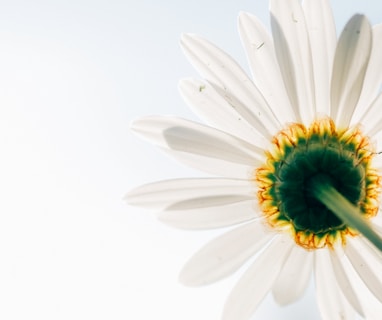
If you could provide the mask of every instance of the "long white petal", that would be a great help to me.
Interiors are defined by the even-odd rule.
[[[287,236],[280,236],[275,238],[272,242],[250,267],[244,274],[232,291],[226,302],[222,318],[224,320],[248,320],[254,312],[259,304],[272,287],[294,243]]]
[[[208,229],[224,227],[252,220],[259,217],[260,213],[260,209],[255,205],[256,201],[250,200],[217,206],[185,210],[173,210],[160,212],[158,216],[160,221],[172,227],[183,229]]]
[[[179,155],[178,159],[182,160],[192,159],[187,164],[203,170],[203,163],[197,160],[205,158],[213,162],[215,169],[219,169],[224,177],[224,164],[236,165],[238,173],[242,172],[244,166],[248,179],[253,173],[253,169],[263,162],[263,151],[247,142],[222,131],[207,126],[183,119],[174,117],[152,116],[136,120],[132,125],[132,130],[160,147],[168,150],[173,155]]]
[[[382,226],[375,224],[374,223],[374,227],[373,225],[375,231],[379,234],[380,237],[382,237]]]
[[[369,62],[366,73],[360,98],[358,102],[356,110],[354,116],[352,120],[353,123],[358,123],[359,119],[364,113],[377,95],[380,89],[382,80],[382,23],[373,27],[372,32],[372,48]]]
[[[380,207],[379,210],[376,216],[372,218],[372,224],[377,226],[382,227],[382,212]]]
[[[238,27],[243,46],[244,46],[251,69],[253,78],[256,85],[261,91],[272,109],[277,110],[276,115],[281,123],[285,123],[298,120],[296,116],[298,110],[292,108],[283,81],[278,63],[276,57],[272,38],[264,26],[256,16],[246,12],[242,12],[239,16],[238,23]]]
[[[183,49],[186,55],[194,66],[201,74],[206,79],[212,84],[214,84],[216,89],[220,89],[221,95],[231,102],[232,106],[257,130],[267,138],[271,138],[274,134],[280,130],[280,125],[268,105],[261,93],[250,79],[236,62],[224,52],[206,40],[194,35],[186,34],[182,36],[181,43]]]
[[[281,305],[286,305],[298,300],[304,292],[309,282],[312,271],[313,254],[296,245],[292,250],[277,279],[273,287],[272,292],[276,302]]]
[[[216,178],[191,178],[187,179],[178,179],[156,182],[140,186],[130,191],[125,198],[130,204],[143,207],[159,209],[164,208],[168,210],[183,210],[207,207],[223,205],[248,200],[252,200],[256,197],[255,192],[254,184],[249,181],[232,179]]]
[[[333,62],[337,39],[333,16],[330,4],[328,0],[303,0],[303,8],[309,36],[312,56],[314,80],[315,84],[315,93],[317,112],[326,115],[330,115],[330,82]]]
[[[315,251],[315,267],[314,265],[317,301],[321,315],[323,320],[348,320],[354,318],[354,313],[350,306],[344,298],[337,285],[328,251],[329,250],[324,249]]]
[[[365,316],[360,302],[356,292],[347,274],[347,272],[342,261],[345,257],[342,251],[336,250],[330,250],[330,257],[332,262],[333,268],[337,282],[343,294],[347,299],[354,309],[362,316]]]
[[[375,99],[370,106],[363,115],[359,121],[362,125],[363,123],[365,128],[365,133],[370,136],[374,136],[382,130],[382,115],[381,111],[382,107],[382,93],[379,93],[379,94]]]
[[[365,284],[356,271],[347,257],[342,255],[341,251],[339,254],[340,262],[346,275],[351,283],[351,285],[357,296],[357,297],[361,304],[364,315],[364,319],[371,320],[379,320],[382,313],[382,305],[370,291]],[[361,239],[361,237],[358,238]]]
[[[304,14],[301,7],[300,1],[296,0],[287,1],[283,0],[271,0],[271,4],[270,8],[271,14],[271,23],[276,53],[284,81],[291,103],[298,106],[300,116],[303,123],[308,124],[313,120],[316,109],[315,102],[314,83],[312,61],[311,50],[305,20]]]
[[[373,258],[368,252],[367,247],[359,240],[349,239],[349,240],[345,248],[345,252],[351,263],[361,278],[369,289],[375,296],[380,301],[382,302],[382,278],[380,273],[382,265],[381,261]]]
[[[264,147],[266,141],[263,136],[259,135],[257,131],[248,122],[228,101],[217,92],[211,84],[205,81],[190,78],[188,79],[182,79],[179,83],[179,89],[182,96],[194,113],[206,123],[211,126],[224,131],[256,145]]]
[[[369,240],[362,236],[359,239],[359,240],[363,245],[366,250],[381,264],[382,264],[382,252],[372,244]],[[373,223],[373,228],[381,237],[382,229],[382,228]]]
[[[334,61],[331,85],[331,118],[335,120],[336,124],[340,126],[347,127],[349,124],[360,96],[363,85],[365,75],[368,64],[372,46],[372,39],[371,28],[366,17],[358,14],[352,17],[342,32],[337,45]]]
[[[225,159],[213,158],[190,153],[161,148],[161,152],[162,151],[167,154],[172,158],[186,166],[190,167],[215,176],[219,176],[231,178],[248,179],[253,178],[254,168],[253,166],[244,165],[233,162],[227,161]]]
[[[266,230],[260,221],[254,221],[234,229],[211,241],[191,258],[184,267],[180,274],[179,278],[180,282],[188,286],[196,286],[205,285],[219,280],[230,275],[238,269],[248,259],[253,255],[271,239],[273,234]]]

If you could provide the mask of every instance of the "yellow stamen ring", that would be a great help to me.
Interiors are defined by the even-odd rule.
[[[380,177],[371,164],[375,151],[368,137],[363,135],[359,127],[343,129],[337,129],[333,121],[327,118],[314,121],[308,128],[301,124],[292,124],[277,134],[273,139],[272,144],[273,148],[266,153],[267,162],[255,171],[255,179],[259,188],[258,199],[264,215],[269,225],[277,230],[286,230],[291,233],[296,243],[304,248],[311,249],[321,248],[326,246],[333,247],[336,242],[346,243],[346,236],[356,236],[358,232],[342,223],[333,213],[313,197],[308,190],[310,180],[317,175],[323,175],[330,180],[337,190],[359,209],[364,218],[369,219],[377,214],[379,206],[380,184]]]

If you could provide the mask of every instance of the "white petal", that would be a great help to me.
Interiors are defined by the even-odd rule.
[[[193,35],[187,34],[182,36],[181,43],[183,49],[186,55],[194,66],[201,74],[205,78],[212,84],[215,85],[215,89],[219,89],[222,96],[229,101],[232,105],[256,130],[267,138],[271,138],[280,129],[280,125],[268,105],[263,96],[241,68],[233,59],[221,50],[206,40]]]
[[[382,236],[382,226],[376,224],[375,223],[373,227],[374,229],[381,238]]]
[[[354,269],[349,260],[346,256],[340,256],[342,266],[348,278],[351,282],[351,285],[355,291],[360,302],[362,306],[363,311],[365,315],[364,318],[368,320],[379,320],[382,313],[382,305],[368,289],[363,281]],[[358,238],[361,239],[361,237]]]
[[[347,278],[351,281],[351,285],[355,291],[359,300],[360,300],[364,314],[365,314],[364,318],[370,320],[379,320],[382,313],[382,305],[370,291],[354,269],[348,258],[340,252],[339,255],[343,269],[346,274]],[[358,238],[361,239],[361,237]],[[338,250],[338,248],[335,249]]]
[[[165,208],[168,210],[183,210],[216,206],[248,200],[252,200],[256,197],[254,185],[251,181],[217,178],[195,178],[191,179],[181,179],[167,180],[148,184],[138,187],[127,194],[125,198],[129,203],[133,205],[156,209]]]
[[[330,115],[330,83],[332,67],[337,40],[333,16],[330,4],[328,0],[303,0],[303,8],[309,36],[312,56],[314,80],[315,84],[315,93],[317,113],[321,114]]]
[[[359,237],[359,242],[362,243],[363,248],[365,248],[372,257],[382,266],[382,252],[376,247],[366,238],[362,236]],[[379,236],[382,236],[382,228],[377,226],[378,225],[373,224],[373,228]]]
[[[255,16],[245,12],[239,14],[238,26],[241,39],[246,52],[251,69],[253,78],[256,85],[263,94],[268,103],[273,110],[277,110],[276,116],[281,123],[285,123],[297,120],[296,114],[298,113],[298,110],[293,110],[286,91],[277,61],[272,38],[262,23]]]
[[[322,319],[325,320],[344,320],[353,319],[354,313],[340,291],[336,282],[333,271],[331,262],[328,251],[327,249],[315,250],[315,277],[317,300]]]
[[[182,79],[179,84],[179,89],[182,96],[186,102],[195,114],[210,126],[217,128],[256,145],[265,146],[264,140],[268,142],[250,125],[246,119],[242,117],[240,113],[207,82],[194,79]]]
[[[190,121],[174,117],[152,116],[137,120],[132,125],[132,130],[159,146],[168,150],[171,155],[191,166],[204,170],[204,166],[203,159],[207,159],[207,164],[213,164],[212,168],[225,175],[225,166],[230,164],[237,167],[238,174],[246,170],[246,178],[252,177],[254,169],[264,161],[263,151],[247,142],[219,130]],[[191,160],[187,162],[187,159]],[[207,165],[206,171],[208,171]]]
[[[292,250],[278,277],[272,290],[276,302],[281,305],[286,305],[298,300],[304,292],[309,282],[312,271],[312,262],[313,254],[305,250],[300,247],[296,246]]]
[[[380,93],[372,103],[359,121],[363,125],[365,129],[365,133],[369,136],[373,136],[380,132],[382,129],[382,93]]]
[[[184,165],[204,172],[215,176],[219,176],[233,178],[245,179],[249,179],[253,178],[254,167],[245,165],[238,164],[233,162],[226,161],[225,159],[221,159],[202,156],[190,153],[180,152],[168,149],[160,149],[171,157]]]
[[[205,285],[219,280],[230,275],[238,269],[248,259],[267,243],[273,235],[265,229],[260,221],[254,221],[234,229],[211,241],[191,258],[184,267],[180,274],[179,281],[188,286],[196,286]]]
[[[226,303],[222,319],[225,320],[248,320],[254,312],[259,304],[272,287],[294,243],[288,238],[284,236],[280,236],[275,238],[269,246],[260,255],[244,274],[232,291]]]
[[[367,67],[370,55],[372,39],[371,30],[369,23],[366,17],[361,15],[355,15],[350,20],[345,27],[339,39],[335,55],[332,75],[331,88],[331,117],[335,120],[336,124],[344,127],[348,127],[355,108],[358,102],[360,96]]]
[[[377,155],[372,160],[372,167],[376,169],[379,174],[382,172],[382,158],[380,155],[382,154],[381,151],[381,147],[378,143],[377,148]],[[382,129],[379,133],[373,136],[374,142],[377,141],[381,141],[382,133]],[[379,221],[381,218],[382,220],[382,213],[381,208],[380,206],[379,211],[377,217],[374,218],[373,219],[377,218],[377,224]],[[380,223],[378,224],[382,224],[382,223]],[[382,104],[382,99],[381,102]]]
[[[361,278],[369,289],[375,296],[378,299],[382,302],[382,278],[380,275],[382,265],[379,260],[374,259],[365,245],[359,240],[349,239],[345,248],[345,252],[351,263]]]
[[[371,219],[372,223],[374,226],[375,228],[375,226],[382,227],[382,212],[380,207],[379,210],[376,216]]]
[[[276,53],[286,88],[292,105],[297,105],[302,123],[308,124],[312,121],[316,111],[315,101],[314,84],[310,44],[306,27],[304,14],[299,1],[295,0],[288,1],[282,0],[271,0],[271,23]]]
[[[366,73],[360,98],[358,102],[355,114],[353,118],[353,123],[357,123],[367,108],[372,102],[377,95],[380,89],[382,80],[382,58],[381,60],[382,52],[382,23],[373,27],[372,32],[372,41],[373,43],[369,62]]]
[[[218,206],[186,210],[173,210],[161,212],[159,215],[159,220],[164,223],[173,227],[183,229],[208,229],[224,227],[252,220],[259,217],[260,211],[255,204],[257,201],[250,200],[248,201],[244,201]]]
[[[348,301],[357,312],[362,316],[365,316],[360,302],[356,292],[348,276],[347,271],[344,267],[344,262],[341,262],[346,258],[343,253],[343,251],[335,250],[330,250],[330,255],[336,279],[339,286],[342,291],[343,295],[347,298]]]

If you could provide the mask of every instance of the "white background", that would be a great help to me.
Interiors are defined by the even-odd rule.
[[[195,119],[177,93],[178,78],[196,75],[179,50],[178,40],[181,32],[193,32],[203,35],[230,53],[246,68],[246,63],[236,30],[236,16],[241,9],[257,14],[268,26],[268,4],[267,0],[236,1],[197,0],[189,1],[111,0],[23,1],[0,1],[0,319],[123,319],[140,320],[163,319],[170,320],[219,319],[223,304],[238,275],[208,287],[194,289],[182,287],[177,281],[178,270],[191,254],[221,231],[185,232],[165,227],[156,221],[153,213],[126,206],[122,199],[125,193],[134,186],[159,179],[200,175],[169,159],[128,131],[130,120],[148,114],[173,114]],[[278,307],[269,295],[256,314],[254,319],[319,319],[312,285],[302,300],[287,308]],[[382,3],[378,0],[332,0],[338,31],[355,12],[367,13],[373,25],[382,21]]]

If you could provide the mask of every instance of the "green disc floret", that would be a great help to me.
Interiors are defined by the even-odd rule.
[[[297,243],[307,249],[314,249],[333,245],[339,239],[344,244],[347,235],[356,236],[360,231],[370,239],[376,239],[373,243],[382,242],[368,231],[367,220],[378,213],[379,207],[380,183],[381,179],[379,174],[371,165],[372,159],[375,155],[374,149],[367,136],[364,136],[358,127],[338,130],[330,118],[313,121],[310,127],[306,127],[302,124],[292,124],[273,137],[272,144],[273,148],[266,152],[267,160],[264,165],[256,169],[256,180],[259,188],[258,195],[259,203],[270,226],[280,230],[289,230]]]
[[[352,146],[340,144],[342,142],[331,139],[330,144],[324,145],[313,136],[312,139],[300,141],[294,148],[288,148],[283,159],[275,163],[276,170],[274,174],[275,182],[273,186],[274,190],[275,200],[279,204],[280,218],[289,220],[294,224],[296,231],[303,230],[308,230],[316,234],[323,233],[336,229],[341,229],[345,227],[344,223],[324,205],[314,197],[310,190],[310,182],[313,177],[321,175],[326,177],[339,192],[354,205],[359,206],[365,196],[365,168],[363,162],[359,163],[354,157],[355,153]]]

